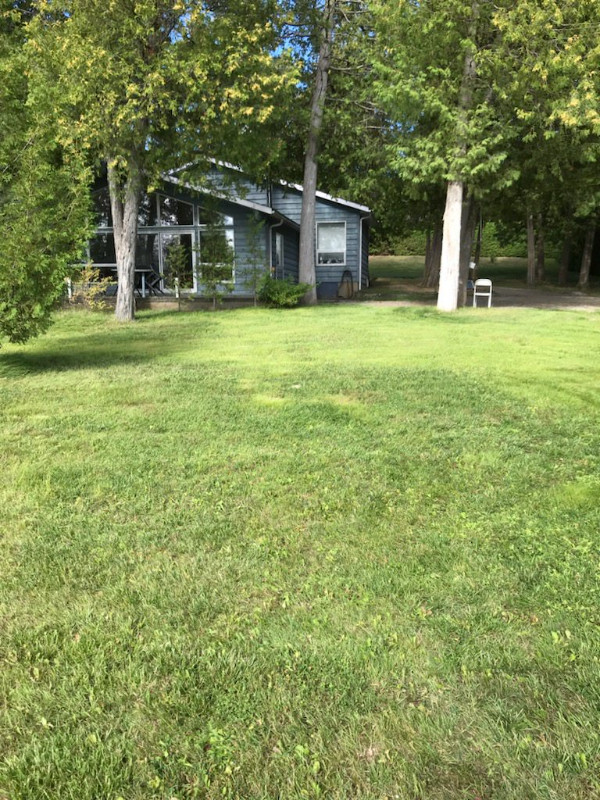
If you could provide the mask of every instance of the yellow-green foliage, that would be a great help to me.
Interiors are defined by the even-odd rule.
[[[70,302],[75,305],[80,304],[91,310],[102,310],[107,307],[105,299],[107,290],[114,285],[114,280],[110,277],[101,277],[100,271],[91,264],[86,264],[82,269],[77,272],[71,280],[71,293]]]
[[[60,140],[64,145],[105,157],[128,174],[134,158],[146,181],[156,180],[164,169],[182,166],[192,153],[216,156],[235,146],[250,149],[253,130],[272,114],[278,94],[290,84],[291,76],[276,64],[272,55],[275,34],[265,8],[240,2],[227,3],[227,12],[209,9],[193,0],[140,0],[128,5],[112,0],[63,0],[63,4],[40,0],[39,11],[29,28],[29,51],[39,77],[36,99],[46,108],[55,107]],[[243,124],[248,138],[243,143],[237,133]]]
[[[31,102],[32,92],[31,65],[24,47],[27,37],[26,21],[29,17],[27,4],[3,3],[0,9],[0,241],[0,339],[22,342],[46,329],[50,322],[50,315],[62,294],[69,264],[79,260],[89,228],[89,200],[87,190],[90,174],[82,154],[67,151],[58,144],[58,129],[51,119],[46,119],[42,107]]]

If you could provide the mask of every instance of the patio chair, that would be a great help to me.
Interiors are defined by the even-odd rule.
[[[490,308],[492,303],[492,280],[482,278],[476,280],[474,283],[473,298],[473,307],[477,307],[477,297],[487,297],[488,301],[488,308]]]

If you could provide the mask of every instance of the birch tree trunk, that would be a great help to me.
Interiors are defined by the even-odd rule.
[[[115,312],[115,318],[122,322],[133,321],[135,314],[134,288],[135,276],[135,265],[138,213],[141,190],[141,177],[137,167],[132,167],[125,181],[121,181],[113,164],[109,160],[108,171],[108,180],[112,215],[117,266],[117,278],[118,282]]]
[[[587,289],[589,286],[589,281],[591,262],[595,237],[596,231],[596,221],[590,224],[586,232],[585,242],[582,259],[578,284],[578,288],[583,289]]]
[[[442,250],[440,272],[440,281],[437,305],[438,310],[451,312],[457,309],[459,281],[461,234],[461,227],[464,186],[462,181],[450,181],[447,186],[446,204],[444,216]]]
[[[299,282],[309,284],[311,288],[302,299],[305,305],[313,305],[317,302],[316,287],[315,242],[315,216],[318,164],[318,155],[331,59],[334,19],[336,0],[327,0],[323,14],[320,45],[315,77],[314,89],[311,103],[310,122],[304,164],[303,189],[300,229],[299,256]]]
[[[445,207],[442,250],[437,308],[442,311],[455,311],[458,305],[460,266],[462,219],[462,207],[465,193],[464,180],[459,177],[448,182]],[[456,135],[456,150],[459,157],[466,153],[467,146],[465,127],[468,112],[472,105],[473,98],[472,94],[474,81],[476,76],[476,68],[473,51],[468,50],[465,55],[459,102],[459,111]],[[469,32],[471,40],[475,40],[479,7],[477,2],[473,2],[471,23]]]
[[[535,227],[534,222],[534,217],[532,212],[528,210],[527,217],[527,251],[528,255],[527,270],[527,284],[531,286],[535,285],[536,265]]]

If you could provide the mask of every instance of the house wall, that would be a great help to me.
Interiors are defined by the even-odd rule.
[[[260,282],[263,275],[269,273],[270,263],[268,246],[269,240],[269,221],[261,215],[254,215],[252,211],[237,207],[234,216],[235,279],[234,295],[252,295]],[[257,228],[256,217],[262,217],[263,227]]]
[[[360,250],[360,234],[361,216],[359,212],[331,201],[317,198],[315,213],[315,222],[346,222],[346,265],[316,265],[316,271],[317,283],[334,282],[340,282],[343,273],[347,270],[351,272],[355,287],[358,287],[361,255]],[[295,222],[300,223],[302,200],[302,193],[292,188],[279,185],[274,185],[272,189],[272,207]]]
[[[233,219],[233,237],[235,257],[234,268],[234,281],[231,294],[239,296],[248,296],[253,294],[253,285],[258,283],[258,276],[269,272],[270,265],[269,250],[269,228],[273,218],[226,200],[216,200],[183,190],[175,184],[167,182],[158,189],[159,194],[166,195],[200,207],[209,207]],[[151,226],[139,226],[138,235],[150,234],[155,236],[177,234],[192,234],[193,248],[198,246],[200,233],[203,228],[197,225],[155,225]],[[112,234],[112,227],[97,228],[100,234]],[[198,255],[194,253],[193,258],[196,263],[196,271],[200,274],[201,268]],[[115,263],[105,265],[104,270],[110,272]],[[155,261],[153,257],[154,270],[158,271],[158,254]],[[199,294],[202,293],[201,275],[199,275]],[[256,220],[262,221],[262,227],[257,227]],[[251,275],[252,271],[256,271],[256,278]]]
[[[285,244],[284,259],[285,277],[293,282],[298,282],[299,278],[299,232],[290,228],[284,228]]]

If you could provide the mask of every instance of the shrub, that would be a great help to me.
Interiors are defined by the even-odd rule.
[[[102,277],[99,269],[88,263],[81,267],[74,278],[72,279],[69,303],[73,305],[82,305],[91,310],[105,310],[106,306],[104,300],[109,288],[116,285],[116,281],[111,277]]]
[[[426,251],[426,231],[415,230],[403,236],[396,238],[392,243],[392,251],[394,255],[405,256],[411,256],[424,255]]]
[[[271,307],[282,308],[287,308],[296,306],[302,298],[311,287],[307,284],[301,283],[296,284],[287,279],[281,280],[277,280],[266,274],[261,284],[259,291],[259,297],[260,301]]]

